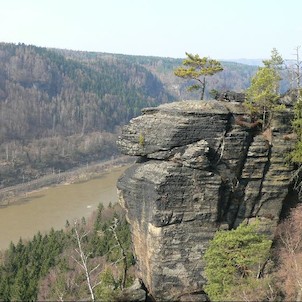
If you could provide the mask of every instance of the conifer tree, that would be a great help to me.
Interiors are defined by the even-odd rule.
[[[205,92],[206,82],[206,76],[211,76],[223,70],[223,68],[220,62],[216,60],[210,59],[209,57],[205,57],[201,58],[198,54],[194,55],[186,52],[187,57],[183,62],[184,67],[181,66],[174,70],[174,74],[178,77],[186,79],[191,79],[198,83],[188,87],[188,91],[201,90],[201,100],[203,100]]]
[[[257,233],[257,226],[255,223],[251,224],[242,224],[237,227],[239,228],[228,231],[218,231],[211,242],[205,254],[204,258],[206,266],[205,272],[208,282],[204,289],[212,301],[225,301],[244,300],[240,297],[242,290],[251,287],[261,289],[264,284],[262,279],[258,281],[268,257],[270,248],[272,242],[264,235]]]
[[[28,274],[26,267],[22,266],[23,267],[20,267],[16,275],[15,281],[11,289],[11,292],[12,300],[17,301],[28,301],[34,298],[30,296],[29,293],[28,289],[29,285]]]
[[[2,269],[0,269],[0,299],[3,301],[9,301],[10,299],[10,289],[9,278],[7,277],[7,273]]]
[[[275,82],[276,88],[275,93],[278,94],[280,86],[279,83],[281,79],[281,70],[283,69],[284,65],[284,61],[282,57],[279,53],[276,48],[273,48],[271,52],[271,58],[267,60],[263,60],[263,63],[265,67],[269,68],[274,70],[276,75],[276,84]]]
[[[264,67],[260,67],[255,75],[252,79],[251,84],[246,93],[247,97],[245,104],[250,111],[252,115],[261,115],[262,121],[263,129],[269,127],[273,116],[274,112],[283,108],[283,106],[278,105],[279,93],[279,83],[281,79],[280,72],[281,67],[283,63],[283,59],[278,53],[276,49],[273,49],[272,52],[271,59],[263,61]]]
[[[275,48],[273,48],[271,52],[271,58],[267,60],[264,60],[262,61],[265,67],[272,68],[277,71],[278,70],[282,70],[284,62],[284,61],[282,57],[279,53],[277,49]]]

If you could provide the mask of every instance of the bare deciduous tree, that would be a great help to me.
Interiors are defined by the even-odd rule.
[[[124,289],[126,284],[127,272],[128,271],[127,260],[126,252],[122,244],[120,239],[117,234],[116,229],[118,225],[118,219],[116,218],[115,217],[113,223],[110,227],[110,231],[111,230],[119,248],[120,248],[121,257],[122,258],[117,261],[123,261],[123,272],[121,285],[121,289]]]
[[[293,71],[294,76],[296,83],[296,88],[299,89],[300,89],[301,85],[301,76],[302,78],[301,70],[301,66],[302,62],[301,62],[299,54],[299,50],[301,47],[302,46],[297,46],[295,49],[295,61]]]
[[[285,67],[286,67],[287,72],[288,76],[288,79],[290,83],[290,89],[296,90],[295,89],[299,90],[301,88],[302,68],[302,62],[300,58],[300,50],[301,46],[298,46],[294,48],[294,50],[293,57],[294,55],[295,59],[288,61],[288,62]]]
[[[82,234],[80,234],[80,230],[78,228],[78,224],[77,219],[74,223],[74,233],[77,244],[77,248],[75,250],[79,257],[79,259],[73,256],[72,257],[77,264],[81,267],[85,274],[87,285],[88,288],[90,293],[91,299],[93,301],[95,301],[95,295],[94,291],[95,287],[99,285],[102,282],[93,282],[92,279],[92,275],[96,272],[100,265],[100,264],[97,265],[90,269],[88,264],[88,260],[91,253],[85,253],[82,242],[84,238],[88,235],[90,231],[85,232]]]
[[[278,232],[278,237],[280,241],[281,245],[279,252],[280,266],[278,274],[282,281],[281,286],[283,290],[286,295],[286,300],[302,301],[302,205],[300,205],[293,210],[289,218],[282,223],[279,227]]]

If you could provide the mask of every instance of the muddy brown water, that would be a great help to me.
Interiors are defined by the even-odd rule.
[[[101,201],[106,207],[110,202],[113,203],[117,202],[117,195],[116,182],[119,177],[127,167],[119,167],[103,173],[98,177],[84,182],[42,189],[36,192],[29,193],[19,199],[13,204],[7,207],[0,208],[0,249],[4,249],[8,247],[11,241],[17,243],[20,238],[25,239],[30,239],[39,231],[43,233],[50,230],[52,227],[56,230],[64,227],[67,219],[71,222],[82,217],[89,217],[98,206]]]

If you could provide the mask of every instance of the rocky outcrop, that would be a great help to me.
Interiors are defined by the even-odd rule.
[[[220,228],[228,229],[235,227],[245,219],[260,218],[265,232],[272,233],[278,221],[284,201],[288,199],[291,167],[286,164],[285,156],[292,147],[293,141],[283,139],[289,133],[291,113],[286,110],[277,114],[270,129],[262,134],[256,123],[252,125],[241,102],[222,102],[214,101],[186,101],[162,105],[156,108],[144,109],[141,116],[132,120],[123,129],[121,137],[118,142],[119,147],[123,153],[139,157],[137,162],[124,173],[117,183],[120,202],[126,210],[128,219],[131,225],[134,253],[137,259],[138,276],[143,282],[155,300],[198,300],[207,299],[202,289],[206,281],[203,274],[204,267],[203,255],[215,232]],[[238,124],[238,120],[246,122]]]
[[[246,99],[245,93],[240,93],[233,91],[226,90],[228,91],[218,92],[217,90],[216,94],[214,91],[214,98],[217,100],[222,101],[239,102],[244,102]]]

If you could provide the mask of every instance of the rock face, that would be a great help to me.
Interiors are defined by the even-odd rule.
[[[138,156],[138,161],[124,173],[118,182],[119,199],[126,211],[131,227],[139,277],[155,300],[188,301],[206,299],[202,288],[206,281],[203,275],[204,266],[203,255],[215,232],[220,228],[228,229],[235,227],[245,219],[260,218],[265,232],[272,233],[278,221],[284,201],[288,199],[291,169],[285,162],[286,153],[292,148],[293,142],[284,138],[290,131],[291,111],[285,111],[276,115],[271,129],[262,134],[258,127],[251,127],[243,105],[239,102],[222,102],[214,101],[186,101],[162,105],[156,108],[145,108],[142,115],[132,120],[123,129],[122,135],[118,142],[119,147],[124,154]],[[236,122],[245,120],[245,124]]]

